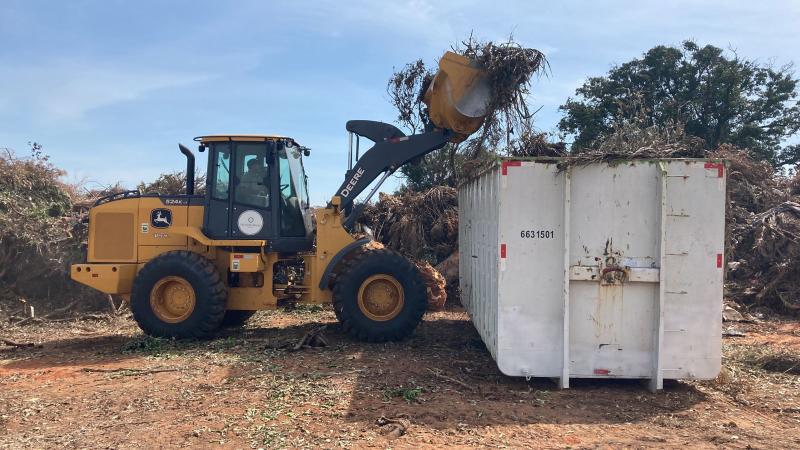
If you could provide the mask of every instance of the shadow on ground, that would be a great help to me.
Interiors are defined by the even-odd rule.
[[[360,360],[366,370],[360,373],[350,401],[348,417],[357,421],[374,421],[377,417],[407,416],[417,423],[423,423],[434,428],[459,428],[465,426],[490,426],[500,424],[558,423],[613,424],[645,420],[657,415],[674,414],[689,410],[705,396],[690,385],[678,382],[667,382],[663,391],[652,395],[640,380],[573,380],[571,390],[559,390],[550,379],[526,379],[506,376],[501,373],[473,326],[466,318],[462,320],[427,320],[413,338],[403,343],[364,347]]]

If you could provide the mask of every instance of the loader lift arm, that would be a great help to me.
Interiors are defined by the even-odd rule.
[[[364,205],[387,177],[409,161],[443,147],[450,140],[452,133],[448,130],[440,129],[407,136],[395,126],[377,121],[359,120],[347,121],[346,129],[350,132],[373,141],[375,144],[360,157],[352,168],[347,171],[344,181],[334,196],[339,197],[339,210],[350,213],[342,224],[349,230],[360,215]],[[383,177],[362,205],[353,207],[354,199],[382,174]]]

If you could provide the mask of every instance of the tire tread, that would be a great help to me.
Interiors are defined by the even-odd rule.
[[[336,281],[333,287],[333,306],[334,312],[344,331],[361,341],[376,342],[397,341],[405,338],[412,333],[421,320],[427,306],[427,298],[424,284],[416,268],[408,259],[389,249],[362,249],[341,264],[336,273]],[[352,296],[357,294],[358,287],[364,280],[358,278],[357,272],[360,267],[384,263],[396,267],[397,272],[391,275],[407,281],[402,285],[406,298],[406,311],[401,311],[400,315],[389,323],[400,318],[399,327],[381,327],[377,330],[366,327],[363,322],[370,320],[362,316]]]
[[[219,272],[210,260],[197,253],[185,250],[176,250],[163,253],[146,263],[136,276],[133,285],[131,300],[131,308],[135,319],[142,330],[149,335],[159,337],[204,339],[213,335],[220,327],[225,315],[227,300],[227,288]],[[149,304],[150,289],[157,280],[172,274],[177,268],[196,274],[202,282],[200,286],[191,285],[195,290],[195,298],[203,313],[196,317],[190,316],[187,320],[195,323],[187,329],[162,322],[153,314]],[[207,292],[198,292],[198,287]]]

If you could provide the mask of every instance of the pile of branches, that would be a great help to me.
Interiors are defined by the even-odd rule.
[[[678,158],[700,158],[708,156],[702,139],[684,134],[682,126],[652,126],[644,128],[640,128],[633,125],[626,125],[610,135],[598,148],[583,151],[571,157],[570,161],[575,164],[584,164],[600,162],[612,162],[616,160]]]
[[[19,158],[12,151],[5,149],[0,156],[0,307],[7,312],[15,313],[23,310],[21,302],[43,311],[56,309],[61,305],[80,298],[84,306],[100,305],[105,304],[107,298],[69,281],[69,266],[84,259],[82,244],[86,239],[86,227],[82,220],[83,214],[74,210],[75,200],[78,195],[73,187],[61,182],[62,171],[52,165],[37,144],[33,144],[31,157]]]
[[[644,103],[642,94],[632,94],[628,103],[619,105],[620,112],[619,117],[615,118],[611,133],[602,140],[596,148],[583,150],[570,156],[562,165],[578,165],[602,162],[610,163],[619,160],[643,159],[684,158],[702,158],[710,156],[703,139],[686,133],[684,123],[669,121],[662,125],[651,125],[647,115],[648,110]]]
[[[796,175],[792,179],[778,175],[769,163],[753,161],[744,151],[728,146],[723,146],[713,155],[729,161],[728,185],[729,205],[726,214],[726,221],[728,225],[729,265],[727,284],[728,296],[747,306],[764,306],[776,311],[794,314],[800,314],[800,255],[800,176]]]
[[[380,194],[378,202],[368,205],[363,212],[362,219],[373,231],[377,241],[413,260],[427,262],[435,266],[457,250],[458,222],[457,191],[452,187],[439,186],[423,192],[407,191],[394,195]]]
[[[552,142],[547,133],[539,133],[531,130],[527,130],[522,132],[517,139],[512,142],[508,151],[509,156],[522,158],[531,157],[564,157],[568,155],[568,151],[564,142]]]

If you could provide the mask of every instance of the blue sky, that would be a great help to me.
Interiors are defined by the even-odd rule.
[[[68,170],[68,180],[104,184],[120,181],[127,186],[185,166],[176,142],[190,143],[194,135],[224,133],[271,133],[289,135],[313,149],[307,164],[313,204],[324,203],[342,181],[346,163],[347,140],[343,125],[350,119],[394,120],[384,86],[393,69],[421,56],[431,64],[452,44],[473,33],[482,40],[502,40],[512,32],[518,42],[547,53],[553,73],[535,83],[531,102],[541,109],[536,119],[541,131],[552,131],[560,116],[557,109],[586,77],[604,74],[614,63],[625,62],[657,44],[677,44],[688,38],[736,50],[742,56],[780,65],[800,59],[797,25],[800,21],[800,1],[547,1],[325,1],[68,1],[0,1],[0,145],[26,154],[28,140],[42,143],[56,165]],[[395,179],[384,188],[391,191],[398,183]]]

